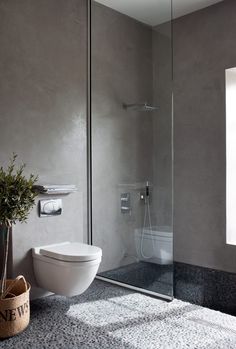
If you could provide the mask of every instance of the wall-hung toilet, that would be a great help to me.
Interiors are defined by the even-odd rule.
[[[85,291],[90,285],[94,279],[98,270],[102,256],[102,250],[98,247],[76,242],[66,242],[62,243],[38,247],[32,249],[33,263],[36,280],[39,286],[44,289],[60,295],[69,296],[79,295]]]

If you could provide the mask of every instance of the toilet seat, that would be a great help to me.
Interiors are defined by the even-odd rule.
[[[96,260],[101,258],[102,254],[102,250],[98,247],[82,243],[76,242],[62,242],[64,243],[50,245],[39,248],[39,255],[65,262],[87,262]]]
[[[102,259],[102,250],[98,247],[76,242],[64,242],[62,243],[32,248],[32,252],[34,271],[37,284],[39,287],[46,290],[57,294],[71,297],[83,293],[88,288],[95,278]]]

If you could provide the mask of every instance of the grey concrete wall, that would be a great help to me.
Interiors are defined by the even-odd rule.
[[[93,244],[103,247],[103,261],[100,271],[117,267],[124,263],[130,263],[135,261],[134,229],[142,226],[144,208],[139,199],[139,193],[147,180],[152,181],[152,118],[150,114],[122,109],[123,103],[142,103],[146,101],[151,102],[152,98],[152,32],[151,28],[113,10],[93,2],[92,15],[92,137],[93,149],[92,153],[93,167]],[[130,192],[132,202],[132,213],[125,215],[120,213],[120,196],[121,192]]]
[[[13,260],[14,274],[23,273],[34,284],[31,253],[30,249],[35,246],[69,240],[81,241],[85,239],[86,233],[86,24],[86,0],[14,0],[10,1],[0,0],[0,164],[6,164],[13,151],[19,155],[19,160],[27,164],[27,173],[32,172],[39,175],[39,183],[54,184],[76,184],[80,190],[76,193],[63,198],[64,210],[62,216],[54,218],[38,218],[36,206],[32,211],[27,224],[17,224],[13,230]]]
[[[174,21],[174,102],[175,114],[174,129],[175,167],[174,224],[174,248],[175,260],[182,262],[229,271],[236,272],[236,247],[226,244],[225,215],[225,68],[236,67],[236,2],[232,0],[226,0],[218,4],[192,14],[185,16]]]
[[[172,42],[171,21],[154,27],[152,32],[153,40],[153,104],[159,108],[152,113],[153,123],[153,148],[152,152],[153,160],[153,201],[152,205],[153,215],[155,217],[154,224],[161,226],[167,226],[169,231],[173,231],[173,188],[172,184],[173,180],[173,157],[172,146],[173,144],[172,115]],[[171,10],[170,17],[171,19]]]

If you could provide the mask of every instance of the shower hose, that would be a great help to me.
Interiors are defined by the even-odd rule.
[[[150,209],[150,202],[149,189],[149,185],[147,181],[146,190],[145,201],[144,218],[143,225],[141,233],[141,238],[140,251],[142,258],[146,259],[153,258],[154,246],[153,236],[151,234],[152,246],[152,252],[149,256],[144,253],[144,247],[143,249],[144,241],[145,229],[149,228],[151,233],[152,229],[152,227]]]

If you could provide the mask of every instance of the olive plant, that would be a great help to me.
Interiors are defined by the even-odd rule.
[[[34,205],[37,194],[33,189],[33,186],[36,182],[38,177],[32,174],[31,173],[27,179],[24,174],[25,164],[17,166],[16,163],[17,155],[13,154],[6,169],[0,166],[0,224],[2,229],[4,248],[4,252],[0,285],[0,299],[3,298],[6,289],[7,267],[9,244],[9,237],[12,226],[17,222],[26,222],[30,211]]]

